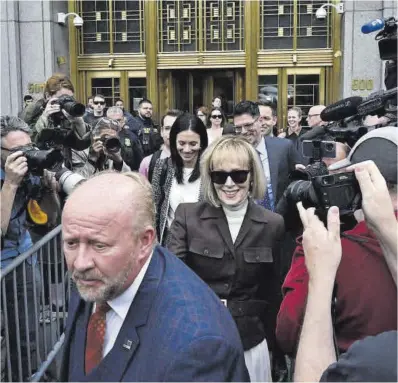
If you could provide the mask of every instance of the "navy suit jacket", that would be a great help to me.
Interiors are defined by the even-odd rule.
[[[81,326],[83,315],[89,316],[91,305],[83,301],[77,292],[72,293],[65,335],[64,352],[60,380],[65,381],[73,379],[83,381],[249,381],[249,376],[245,365],[243,349],[236,326],[228,310],[208,286],[178,258],[160,246],[155,249],[145,276],[125,320],[112,349],[97,367],[88,375],[84,376],[84,346],[87,326]],[[80,345],[80,349],[75,346]]]
[[[290,173],[295,170],[295,165],[303,162],[299,154],[292,141],[284,138],[266,136],[265,140],[268,156],[271,180],[274,198],[276,206],[283,193],[291,181],[289,177]]]

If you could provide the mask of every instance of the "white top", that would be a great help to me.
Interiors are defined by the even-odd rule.
[[[122,294],[112,300],[107,302],[111,308],[106,314],[106,328],[104,340],[103,354],[103,358],[109,353],[113,346],[126,317],[131,305],[144,278],[153,254],[153,252],[149,257],[139,273],[129,288],[125,290]],[[92,311],[95,312],[95,304]]]
[[[214,141],[222,136],[223,128],[222,129],[221,127],[216,130],[215,130],[211,128],[207,129],[208,141],[208,145],[209,145]]]
[[[173,221],[175,216],[175,212],[177,208],[180,203],[193,203],[198,202],[199,198],[200,186],[200,178],[193,182],[188,182],[189,179],[194,169],[192,168],[183,168],[183,184],[178,184],[176,179],[174,176],[172,183],[169,199],[168,222],[168,227],[170,227]]]
[[[256,148],[256,151],[259,153],[263,168],[267,183],[267,185],[271,184],[271,180],[270,169],[269,165],[268,154],[265,143],[264,137],[262,137],[260,142]]]
[[[237,206],[230,206],[222,204],[222,207],[226,216],[231,236],[233,244],[235,242],[238,235],[244,219],[247,210],[248,204],[248,198],[243,203]]]

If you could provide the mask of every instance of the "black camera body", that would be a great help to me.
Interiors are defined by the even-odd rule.
[[[83,116],[85,112],[85,105],[82,104],[77,102],[74,98],[74,97],[66,95],[62,95],[56,100],[52,101],[52,104],[58,104],[60,105],[61,111],[60,112],[53,115],[57,118],[62,119],[66,118],[62,112],[62,110],[64,110],[70,115],[73,117],[83,117]]]
[[[121,143],[118,137],[105,137],[100,139],[106,149],[109,153],[115,153],[119,152],[120,149],[121,151]]]
[[[353,171],[346,173],[340,173],[314,177],[312,180],[312,186],[317,197],[317,201],[315,201],[315,206],[319,206],[322,212],[326,213],[331,206],[337,206],[340,211],[340,215],[354,214],[354,211],[361,208],[361,198],[360,187]]]
[[[27,160],[28,167],[28,171],[33,175],[42,176],[45,168],[50,170],[63,162],[63,156],[60,150],[52,148],[48,150],[40,150],[33,146],[17,149],[22,151]]]
[[[380,59],[383,60],[397,60],[397,21],[393,16],[385,20],[385,25],[383,30],[378,33],[375,38],[378,42]]]
[[[322,158],[336,158],[336,141],[310,140],[302,140],[302,153],[304,157],[320,160]]]

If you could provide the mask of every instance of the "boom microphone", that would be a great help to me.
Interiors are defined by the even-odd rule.
[[[362,97],[357,96],[353,96],[339,101],[327,107],[321,112],[320,116],[322,120],[326,122],[333,121],[339,121],[354,115],[358,113],[357,108],[363,101]]]
[[[361,28],[361,32],[364,34],[368,34],[379,30],[385,27],[385,19],[376,19],[364,24]]]

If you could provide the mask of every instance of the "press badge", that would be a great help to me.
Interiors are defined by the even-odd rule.
[[[131,142],[129,138],[125,138],[124,142],[125,146],[130,147],[131,147]]]

